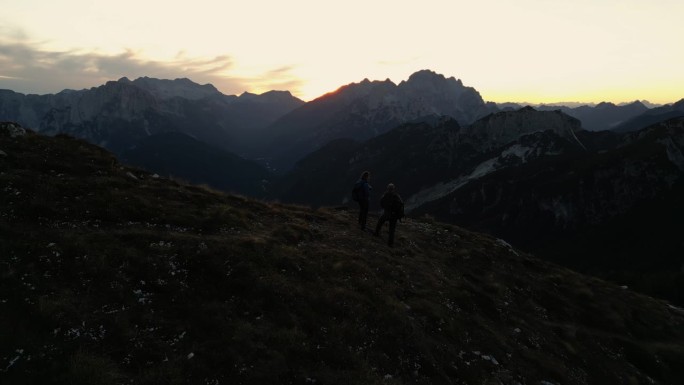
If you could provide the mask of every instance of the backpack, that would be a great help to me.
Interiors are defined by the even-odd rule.
[[[404,203],[399,196],[400,195],[395,194],[385,193],[381,199],[381,207],[389,214],[392,219],[400,219],[404,217]]]
[[[392,210],[392,214],[395,219],[400,219],[404,217],[404,202],[400,199],[398,199],[394,202]]]
[[[358,202],[361,200],[362,194],[362,182],[358,181],[360,182],[356,182],[352,190],[352,198],[353,200]]]

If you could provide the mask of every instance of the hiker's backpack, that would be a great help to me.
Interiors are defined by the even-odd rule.
[[[352,190],[352,199],[357,202],[361,201],[362,195],[362,182],[358,181],[360,182],[356,182]]]
[[[393,203],[392,214],[395,219],[400,219],[404,217],[404,203],[402,200],[398,199]]]

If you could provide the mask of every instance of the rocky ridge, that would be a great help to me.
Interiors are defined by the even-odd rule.
[[[220,93],[211,85],[199,85],[187,79],[163,80],[144,77],[132,81],[126,78],[108,82],[102,86],[80,91],[64,91],[54,95],[25,95],[0,89],[0,120],[14,121],[43,133],[51,135],[63,133],[84,139],[118,153],[128,150],[141,140],[151,135],[167,132],[181,132],[244,157],[261,133],[260,129],[273,122],[279,117],[304,103],[287,92],[273,92],[257,95],[228,96]]]
[[[130,83],[149,92],[159,99],[168,99],[176,97],[192,100],[197,100],[210,97],[224,96],[213,85],[209,84],[200,85],[186,78],[172,80],[164,79],[158,79],[146,77],[141,77],[131,81],[126,77],[119,79],[120,82]]]
[[[335,139],[348,138],[359,140],[366,140],[386,132],[400,124],[414,121],[433,120],[443,115],[452,117],[461,124],[470,124],[476,119],[496,110],[496,106],[485,103],[477,91],[470,87],[465,87],[462,82],[427,70],[414,73],[408,80],[397,85],[389,80],[372,82],[367,79],[359,83],[353,83],[342,87],[336,91],[325,95],[284,116],[270,126],[267,131],[272,140],[271,146],[266,149],[265,153],[278,159],[278,163],[287,168],[291,167],[298,159]]]

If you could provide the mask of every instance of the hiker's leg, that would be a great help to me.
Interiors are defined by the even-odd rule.
[[[396,228],[397,220],[395,219],[390,219],[389,222],[389,232],[388,245],[392,246],[394,241],[394,237]]]
[[[368,202],[362,202],[364,201],[360,202],[359,203],[360,207],[359,218],[359,225],[361,229],[365,229],[366,225],[369,206]]]
[[[377,235],[380,235],[380,232],[383,225],[387,218],[385,213],[383,213],[378,220],[378,222],[376,226],[375,233],[373,234]]]

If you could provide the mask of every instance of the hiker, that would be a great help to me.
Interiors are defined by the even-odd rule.
[[[382,197],[380,202],[381,206],[384,210],[378,221],[374,234],[375,236],[379,236],[382,227],[385,221],[389,221],[389,231],[388,244],[391,248],[393,246],[395,230],[396,230],[396,222],[404,216],[404,204],[401,198],[397,192],[394,184],[390,183]]]
[[[359,212],[358,223],[361,229],[362,230],[366,230],[367,217],[369,208],[370,198],[370,191],[372,188],[368,183],[370,176],[370,171],[364,171],[361,175],[360,179],[355,183],[354,188],[352,192],[352,196],[359,204]]]

